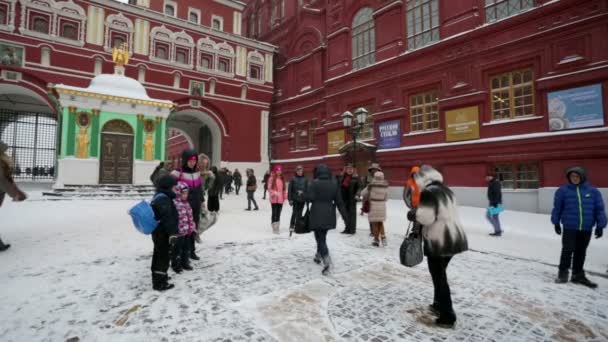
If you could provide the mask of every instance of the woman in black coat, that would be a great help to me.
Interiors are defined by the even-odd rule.
[[[207,207],[208,211],[213,212],[218,212],[220,209],[220,197],[219,199],[221,189],[223,189],[223,185],[218,174],[218,170],[216,166],[211,167],[211,171],[213,174],[215,180],[211,186],[208,190],[208,194]]]
[[[314,232],[315,237],[317,244],[317,252],[315,256],[314,261],[319,264],[323,261],[324,267],[321,274],[326,275],[330,272],[331,264],[331,260],[326,241],[327,232],[332,229],[336,229],[336,206],[344,219],[345,212],[339,187],[333,178],[329,169],[325,164],[319,164],[314,171],[314,179],[307,189],[306,196],[306,201],[311,203],[309,222],[310,227]]]

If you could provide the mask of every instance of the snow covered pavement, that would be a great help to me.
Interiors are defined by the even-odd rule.
[[[327,238],[336,269],[330,277],[320,276],[320,267],[312,262],[314,240],[311,234],[289,238],[284,228],[280,236],[271,234],[269,204],[260,200],[260,212],[244,212],[245,196],[228,195],[223,203],[219,223],[205,234],[197,250],[201,260],[194,263],[195,271],[172,275],[176,288],[164,293],[152,291],[149,271],[152,246],[150,239],[136,232],[125,213],[134,201],[79,201],[7,203],[0,211],[0,236],[14,246],[0,255],[0,318],[0,341],[63,341],[75,337],[82,341],[499,341],[608,341],[608,278],[590,275],[600,286],[594,290],[571,284],[559,285],[552,283],[555,275],[560,243],[545,215],[506,212],[502,217],[507,234],[499,239],[488,237],[489,225],[483,221],[483,209],[462,208],[461,212],[473,251],[456,256],[448,269],[458,323],[454,330],[436,329],[427,308],[432,300],[432,285],[425,263],[411,269],[398,264],[398,248],[405,228],[403,203],[390,202],[388,228],[389,247],[376,249],[369,245],[367,220],[360,216],[358,235],[346,237],[333,230]],[[608,240],[594,240],[589,251],[587,268],[604,275],[608,264]],[[286,206],[282,216],[283,228],[287,224],[291,210]]]

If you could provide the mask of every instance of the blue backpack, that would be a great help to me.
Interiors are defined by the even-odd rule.
[[[148,235],[152,233],[157,227],[159,223],[156,219],[151,205],[155,200],[161,196],[167,196],[162,193],[157,193],[152,199],[150,203],[144,200],[143,200],[131,208],[128,212],[131,218],[136,229],[142,233]]]

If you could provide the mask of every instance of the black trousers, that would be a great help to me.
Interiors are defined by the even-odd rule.
[[[266,199],[267,187],[265,186],[264,188],[263,199]]]
[[[283,205],[282,203],[272,203],[271,206],[272,210],[271,223],[278,222],[280,222],[280,218]]]
[[[434,289],[434,298],[433,303],[438,305],[440,313],[440,317],[449,319],[454,318],[455,315],[453,311],[450,288],[448,283],[446,269],[452,257],[441,257],[427,256],[428,267],[432,278]]]
[[[195,229],[198,229],[198,226],[200,221],[201,207],[204,203],[205,202],[201,202],[201,206],[196,207],[198,208],[195,211],[193,207],[193,218],[195,225]],[[193,235],[191,235],[187,242],[189,245],[189,253],[192,255],[196,255],[196,251],[195,240]]]
[[[563,272],[567,271],[572,265],[572,274],[577,275],[584,272],[584,264],[586,256],[586,251],[590,242],[591,236],[592,235],[591,231],[583,231],[567,229],[563,229],[562,236],[562,249],[559,270]]]
[[[194,241],[192,235],[178,237],[173,243],[171,257],[171,265],[173,269],[181,269],[185,266],[189,265],[190,261],[191,246]]]
[[[152,238],[154,245],[151,268],[152,273],[153,277],[158,276],[166,276],[170,261],[170,256],[169,235],[165,232],[161,230],[155,230],[152,234]]]
[[[315,231],[314,229],[314,234],[317,245],[317,254],[318,254],[322,257],[328,256],[329,252],[326,240],[326,238],[328,230],[322,229],[316,229]]]
[[[221,199],[217,196],[213,196],[209,195],[207,199],[207,207],[208,211],[212,212],[216,212],[220,210],[220,203],[219,199]]]
[[[296,220],[302,217],[302,213],[305,205],[305,203],[295,202],[294,201],[292,209],[292,213],[290,223],[290,227],[295,227]]]
[[[241,186],[240,184],[235,184],[235,189],[236,195],[238,195],[240,190]]]
[[[254,197],[254,191],[247,191],[248,209],[251,209],[251,204],[253,201],[254,207],[256,210],[258,207],[257,203]]]
[[[346,214],[345,223],[345,228],[346,232],[354,234],[356,231],[357,209],[356,201],[353,199],[351,200],[347,200],[344,202]]]

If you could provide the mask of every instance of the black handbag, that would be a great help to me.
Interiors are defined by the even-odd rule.
[[[310,212],[308,204],[306,207],[306,211],[303,216],[299,217],[296,218],[295,226],[294,230],[296,234],[304,234],[309,233],[311,232],[310,225]]]
[[[421,263],[423,259],[422,236],[421,231],[409,233],[412,226],[411,221],[405,237],[400,247],[400,260],[401,264],[408,267],[412,267],[417,265]]]

